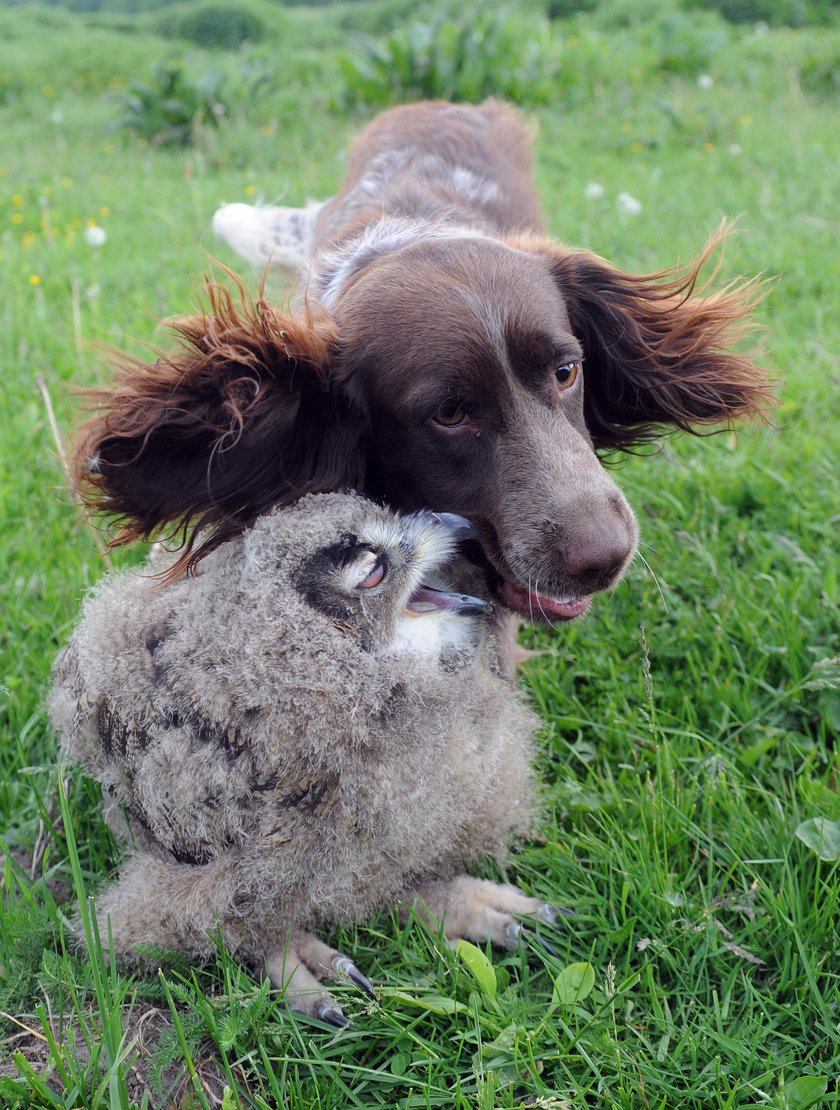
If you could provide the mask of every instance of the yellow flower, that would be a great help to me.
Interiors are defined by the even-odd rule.
[[[42,284],[42,278],[37,274],[31,274],[29,277],[29,284],[33,286],[38,286]]]
[[[16,207],[22,207],[24,203],[24,198],[20,193],[16,193],[12,195],[11,200],[12,204]]]
[[[22,214],[17,212],[12,215],[11,219],[13,224],[21,224],[24,218]]]
[[[31,231],[26,231],[22,238],[21,244],[24,249],[28,250],[36,239],[38,237]]]
[[[708,141],[704,143],[704,152],[709,153],[714,152],[715,148],[715,144]]]
[[[110,216],[111,212],[110,208],[106,206],[100,207],[99,213],[100,217],[106,217]]]
[[[248,184],[245,189],[245,195],[249,196],[253,196],[256,194],[257,190],[255,186]]]

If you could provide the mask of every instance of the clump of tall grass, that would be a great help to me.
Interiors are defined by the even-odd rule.
[[[536,105],[549,103],[556,94],[560,72],[559,52],[548,21],[506,10],[457,12],[453,9],[435,10],[380,39],[361,37],[355,51],[343,53],[339,59],[347,102],[382,106],[411,99],[438,98],[459,101],[477,101],[494,94],[521,104]]]
[[[189,145],[201,127],[216,127],[226,110],[222,97],[224,74],[212,72],[196,79],[192,78],[179,62],[159,62],[153,68],[150,78],[146,81],[134,80],[129,83],[126,92],[113,94],[113,100],[125,110],[125,114],[113,124],[115,129],[128,128],[153,145]]]
[[[115,129],[127,128],[155,146],[189,145],[208,132],[216,129],[238,109],[251,110],[273,85],[273,75],[268,67],[247,63],[236,74],[215,69],[197,77],[192,76],[181,62],[160,62],[153,67],[150,80],[131,80],[126,93],[114,93],[111,98],[125,110],[125,114],[111,126]]]
[[[243,5],[209,4],[200,6],[174,16],[168,16],[160,23],[160,30],[166,37],[186,39],[208,49],[234,49],[246,42],[254,43],[262,41],[266,37],[267,29],[265,22],[257,12]]]

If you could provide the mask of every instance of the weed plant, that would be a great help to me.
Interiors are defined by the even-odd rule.
[[[725,275],[764,273],[774,284],[760,316],[781,397],[774,424],[701,439],[673,438],[654,456],[613,461],[642,522],[642,555],[625,582],[580,625],[523,631],[524,643],[539,651],[523,679],[545,722],[538,764],[545,814],[538,837],[514,855],[504,877],[576,913],[529,951],[449,950],[424,925],[385,914],[332,937],[380,987],[378,1006],[344,986],[336,989],[354,1027],[340,1032],[289,1015],[280,1000],[222,950],[207,967],[163,963],[160,976],[134,977],[111,963],[104,937],[80,952],[70,922],[92,923],[88,905],[119,858],[101,820],[97,788],[72,768],[60,768],[43,708],[52,660],[77,619],[81,597],[104,573],[96,541],[69,500],[36,376],[42,374],[66,435],[80,413],[70,388],[104,381],[108,372],[99,345],[167,344],[156,321],[190,309],[211,254],[236,264],[209,231],[220,201],[306,202],[338,188],[348,139],[381,101],[360,96],[348,110],[347,29],[396,35],[397,0],[268,11],[256,1],[268,38],[230,54],[191,48],[155,35],[160,13],[80,15],[34,7],[0,10],[0,35],[9,47],[0,66],[0,317],[0,520],[0,830],[3,852],[0,933],[0,1104],[5,1108],[338,1107],[603,1107],[637,1108],[836,1107],[840,1104],[840,876],[838,872],[838,570],[840,313],[837,30],[740,27],[650,0],[649,18],[622,23],[603,6],[544,31],[558,66],[546,101],[521,95],[538,130],[537,175],[548,224],[557,238],[596,250],[626,269],[653,270],[690,258],[723,217],[741,217],[724,263]],[[192,81],[217,70],[271,73],[262,96],[239,100],[214,129],[199,128],[190,147],[164,147],[110,127],[117,93],[164,61],[181,64]],[[120,567],[143,558],[140,550],[118,553]]]

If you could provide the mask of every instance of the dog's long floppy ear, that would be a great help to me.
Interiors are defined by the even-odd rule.
[[[114,519],[120,528],[113,545],[148,537],[163,528],[187,544],[177,569],[193,565],[199,557],[242,529],[270,506],[292,502],[305,494],[361,485],[363,415],[354,411],[331,377],[337,343],[329,320],[307,314],[298,319],[282,314],[262,297],[252,303],[240,283],[238,304],[226,287],[210,281],[205,286],[208,307],[171,325],[181,342],[176,350],[149,364],[126,356],[118,361],[114,387],[89,392],[96,413],[81,430],[73,457],[74,481],[84,502]],[[202,546],[194,548],[199,532]]]
[[[564,298],[573,330],[584,347],[585,417],[596,447],[627,449],[663,434],[671,426],[700,435],[701,426],[727,424],[737,417],[765,416],[772,402],[767,375],[748,355],[738,352],[738,346],[753,329],[750,314],[766,292],[760,279],[714,288],[718,268],[701,285],[699,273],[725,237],[725,229],[714,236],[702,254],[685,268],[643,275],[624,273],[587,251],[555,249],[550,262],[554,277]]]

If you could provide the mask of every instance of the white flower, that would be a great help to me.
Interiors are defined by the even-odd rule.
[[[104,245],[107,237],[104,228],[95,225],[91,225],[86,228],[84,232],[85,241],[92,247],[98,248]]]
[[[64,119],[63,112],[60,108],[55,108],[50,112],[49,117],[50,122],[57,126],[62,124]]]
[[[590,199],[598,199],[604,196],[605,191],[604,186],[596,182],[591,182],[586,185],[585,192],[585,196]]]
[[[640,201],[626,192],[621,192],[617,198],[617,204],[620,211],[628,215],[634,216],[640,214],[642,210],[642,205]]]
[[[708,74],[701,74],[697,80],[697,84],[700,89],[705,91],[711,89],[714,84],[714,78]]]
[[[741,155],[742,151],[740,144],[734,143],[729,146],[729,152],[733,157],[737,157]]]

